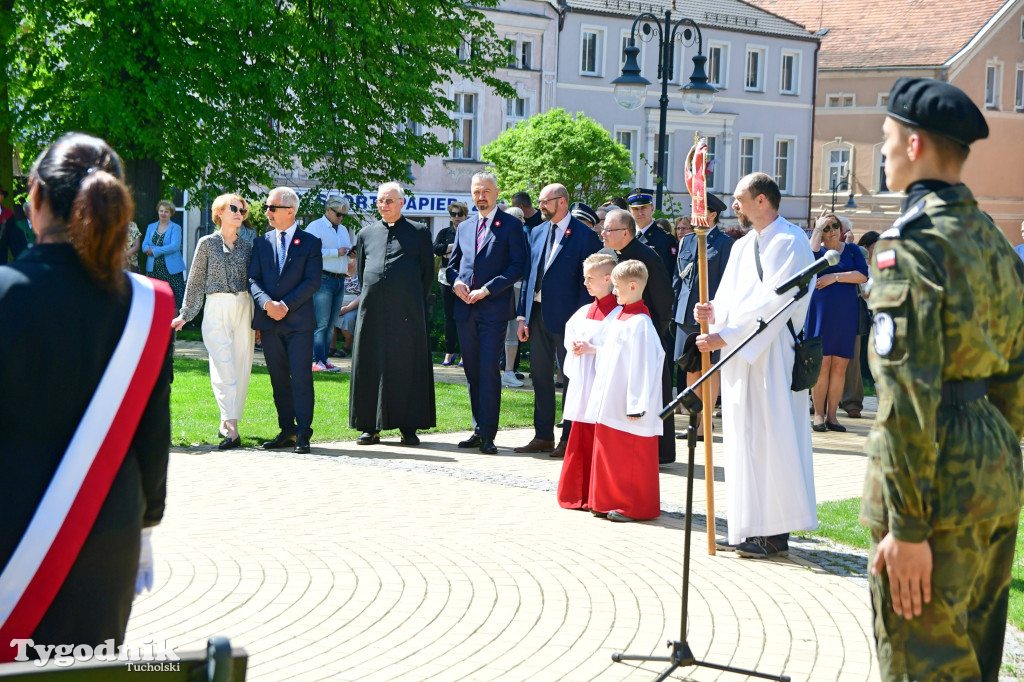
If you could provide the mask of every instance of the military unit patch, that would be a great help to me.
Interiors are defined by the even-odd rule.
[[[875,313],[873,320],[873,327],[874,349],[878,356],[885,357],[890,353],[893,347],[895,331],[895,324],[893,318],[887,313]]]
[[[879,269],[885,269],[896,265],[896,255],[895,250],[891,249],[876,254],[876,264]]]

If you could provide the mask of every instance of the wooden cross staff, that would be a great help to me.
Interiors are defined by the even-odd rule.
[[[707,140],[699,137],[699,132],[695,132],[694,145],[687,158],[686,171],[688,188],[691,194],[691,222],[698,241],[698,254],[699,302],[705,304],[708,300],[707,236],[711,226],[707,214]],[[714,504],[713,424],[712,419],[714,406],[711,402],[711,390],[710,381],[705,381],[701,386],[703,430],[704,434],[706,505],[708,555],[716,555],[715,540],[716,536]],[[702,374],[707,374],[711,366],[710,352],[701,352]],[[700,334],[708,334],[708,324],[703,320],[700,324]]]

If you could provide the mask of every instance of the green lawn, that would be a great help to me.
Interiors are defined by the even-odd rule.
[[[825,537],[838,542],[865,550],[869,548],[870,536],[868,530],[858,523],[860,498],[823,503],[818,506],[819,528],[812,532],[800,532],[795,535]],[[1012,575],[1008,621],[1017,628],[1024,629],[1024,533],[1018,532]],[[1024,509],[1022,511],[1019,523],[1024,523]]]
[[[208,362],[177,357],[173,362],[175,371],[171,397],[172,445],[215,444],[221,439],[217,434],[219,414],[211,388]],[[360,433],[348,427],[349,373],[314,373],[315,404],[313,430],[313,442],[355,439]],[[243,446],[255,446],[277,435],[278,429],[269,376],[265,367],[256,365],[253,369],[244,415],[238,424]],[[435,383],[435,396],[438,426],[428,432],[468,431],[472,428],[468,391],[465,385]],[[533,395],[531,391],[503,390],[499,428],[532,426]],[[397,430],[383,435],[397,435]]]

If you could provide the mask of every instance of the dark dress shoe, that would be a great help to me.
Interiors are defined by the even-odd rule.
[[[812,424],[812,430],[816,432],[827,432],[828,428],[825,423],[820,424]]]
[[[310,451],[310,436],[301,433],[296,436],[296,443],[293,452],[301,454],[308,454]]]
[[[273,440],[265,442],[262,447],[265,449],[279,449],[295,445],[296,437],[294,433],[287,433],[282,431]]]
[[[838,423],[834,423],[826,421],[825,424],[827,430],[837,432],[846,432],[847,430],[845,427]]]
[[[240,447],[240,437],[236,437],[233,441],[230,437],[224,437],[222,441],[218,444],[218,450],[229,450],[234,449]]]
[[[460,441],[457,445],[457,447],[462,448],[470,448],[479,447],[483,441],[482,437],[478,434],[474,433],[468,440]]]
[[[497,454],[498,450],[493,441],[493,439],[481,437],[480,442],[479,449],[481,453],[486,454]]]
[[[549,455],[549,457],[554,458],[564,458],[567,444],[566,441],[560,441],[553,451]]]
[[[514,452],[519,453],[527,453],[550,452],[554,450],[555,444],[554,440],[544,440],[533,438],[527,445],[514,448]]]
[[[401,441],[403,445],[413,446],[421,444],[415,430],[401,430]]]
[[[858,409],[852,409],[846,411],[849,418],[857,419],[862,418],[862,411]]]
[[[357,438],[356,443],[359,445],[366,445],[379,444],[380,440],[379,433],[364,432]]]

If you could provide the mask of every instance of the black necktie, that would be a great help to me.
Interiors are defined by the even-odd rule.
[[[538,264],[538,268],[535,280],[535,293],[540,291],[545,268],[545,264],[553,248],[557,224],[552,223],[549,232],[544,251]]]

